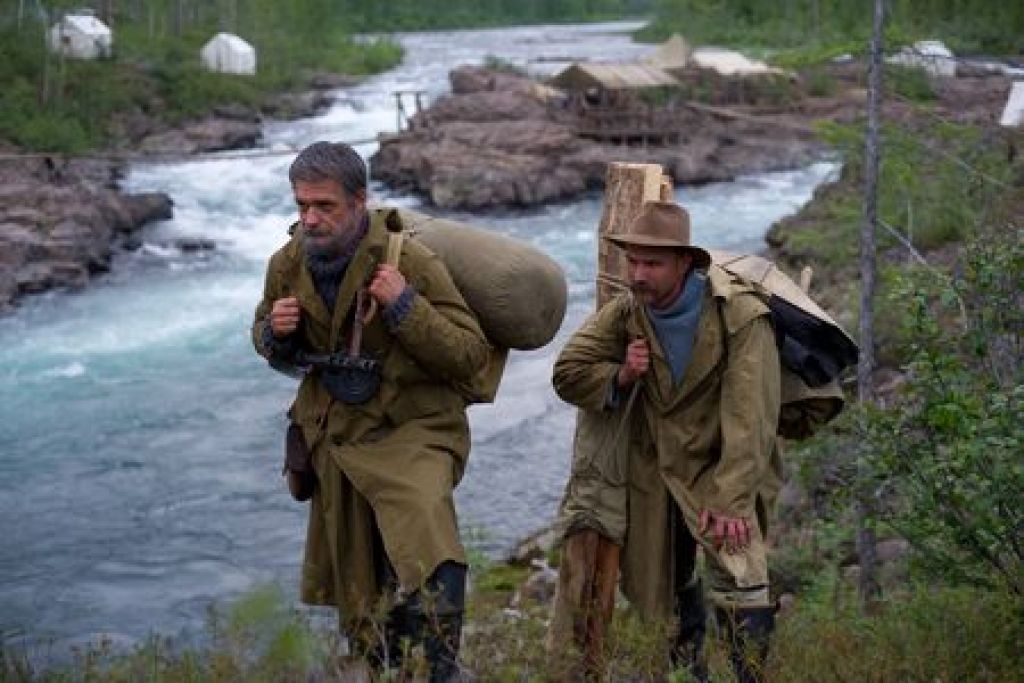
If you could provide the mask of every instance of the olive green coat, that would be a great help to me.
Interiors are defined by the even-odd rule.
[[[417,292],[412,309],[394,333],[388,331],[379,313],[364,329],[362,348],[382,360],[382,381],[378,393],[363,405],[348,405],[332,400],[313,372],[303,378],[288,415],[301,426],[312,453],[319,484],[311,502],[300,595],[306,603],[337,605],[348,617],[357,618],[374,608],[383,591],[373,567],[375,520],[402,590],[415,590],[443,560],[466,562],[457,527],[452,492],[461,477],[470,446],[465,400],[452,384],[470,381],[486,369],[493,355],[491,347],[442,263],[426,248],[411,240],[404,240],[399,269]],[[269,356],[262,344],[262,332],[275,299],[297,296],[302,310],[299,337],[305,349],[318,354],[346,349],[351,322],[351,310],[356,290],[367,283],[386,252],[388,210],[370,210],[370,228],[355,253],[342,282],[334,312],[327,310],[305,265],[298,233],[269,262],[263,297],[256,310],[252,338],[259,354]]]
[[[779,358],[769,314],[760,289],[712,265],[690,363],[678,385],[672,377],[670,366],[642,306],[635,305],[628,293],[619,295],[591,317],[571,339],[554,365],[554,388],[563,399],[589,412],[605,411],[612,420],[622,410],[611,411],[606,404],[629,340],[640,335],[650,341],[652,370],[641,380],[641,392],[632,412],[624,467],[628,484],[628,515],[622,559],[622,587],[627,597],[646,617],[669,617],[672,611],[673,573],[668,509],[670,500],[676,501],[692,529],[698,512],[705,508],[719,513],[756,519],[763,535],[767,522],[765,514],[781,483],[781,462],[775,447],[780,393]],[[744,574],[766,574],[765,566],[731,571],[742,586]]]

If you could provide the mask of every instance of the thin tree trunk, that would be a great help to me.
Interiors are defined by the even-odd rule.
[[[185,19],[184,12],[185,14],[184,0],[177,0],[175,7],[175,31],[174,35],[177,37],[181,36],[183,32]]]
[[[857,374],[859,403],[865,408],[873,399],[872,372],[874,368],[873,304],[875,291],[876,261],[875,237],[877,224],[877,201],[880,149],[879,134],[879,115],[881,92],[882,40],[885,10],[884,0],[875,0],[868,83],[868,116],[866,141],[864,218],[860,242],[860,270],[861,284],[860,313],[860,354]],[[861,463],[859,469],[856,512],[857,522],[857,548],[860,566],[859,593],[862,605],[867,606],[879,593],[876,570],[875,536],[870,524],[873,508],[868,472]]]

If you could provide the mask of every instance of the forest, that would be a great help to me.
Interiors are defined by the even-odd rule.
[[[653,40],[677,31],[699,43],[718,42],[733,44],[760,45],[768,48],[801,47],[830,44],[844,49],[865,50],[871,28],[870,4],[843,0],[780,0],[776,2],[761,2],[754,0],[655,0],[655,20],[640,33]],[[1024,52],[1024,3],[995,0],[893,0],[887,4],[886,35],[889,42],[910,41],[924,37],[944,39],[955,51],[971,53],[1010,54]]]

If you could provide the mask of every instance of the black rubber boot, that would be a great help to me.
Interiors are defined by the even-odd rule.
[[[703,644],[705,639],[707,618],[708,614],[705,606],[701,581],[698,580],[685,588],[676,595],[676,611],[679,623],[678,630],[670,654],[672,669],[686,669],[698,683],[705,683],[710,679],[703,655]]]
[[[426,583],[425,589],[412,595],[405,605],[407,616],[405,634],[413,645],[422,645],[426,659],[430,667],[429,683],[446,683],[459,680],[458,658],[465,601],[466,566],[455,562],[447,561],[438,566]]]
[[[716,620],[723,638],[729,644],[731,665],[739,683],[760,683],[765,680],[764,673],[768,655],[770,638],[775,625],[775,615],[777,608],[774,606],[761,608],[747,608],[728,610],[720,608],[716,609]]]

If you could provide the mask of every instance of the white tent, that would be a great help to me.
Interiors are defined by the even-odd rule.
[[[912,47],[905,47],[897,54],[887,59],[889,63],[920,69],[933,76],[955,77],[956,73],[956,59],[954,54],[943,42],[936,40],[924,40],[915,43]]]
[[[763,61],[750,59],[741,53],[733,50],[708,46],[700,48],[692,52],[692,60],[698,67],[713,70],[724,76],[742,76],[771,74],[793,76],[778,68],[770,66]]]
[[[666,42],[661,45],[651,54],[641,59],[642,63],[661,69],[668,69],[685,68],[688,64],[693,53],[692,47],[678,34],[673,34]]]
[[[68,14],[49,29],[49,46],[52,51],[75,59],[93,59],[110,54],[112,43],[112,32],[104,23],[95,17],[87,14]]]
[[[1019,127],[1024,126],[1024,81],[1014,81],[1007,103],[1000,121],[1000,125],[1006,127]]]
[[[202,64],[207,70],[216,72],[245,75],[256,75],[256,52],[254,47],[236,35],[222,32],[217,34],[204,45],[200,53]]]

